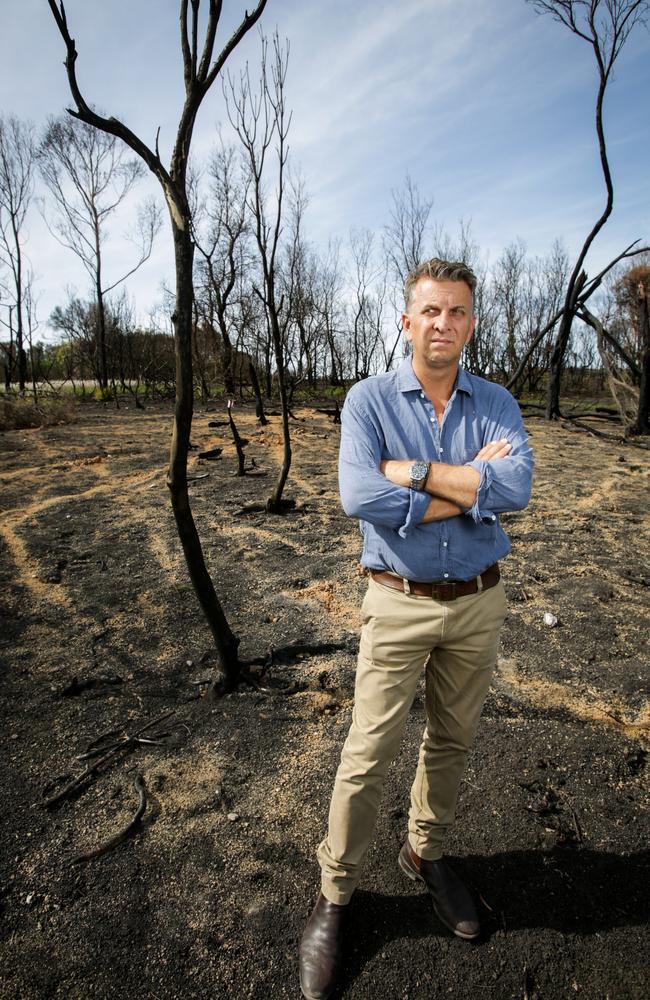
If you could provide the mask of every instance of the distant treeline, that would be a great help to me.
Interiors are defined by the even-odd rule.
[[[517,395],[538,393],[549,380],[557,324],[563,313],[570,275],[569,256],[558,239],[546,256],[530,256],[523,240],[512,242],[490,266],[464,223],[454,240],[431,219],[432,204],[409,178],[393,193],[389,218],[378,231],[357,230],[322,251],[305,234],[307,197],[302,182],[285,182],[283,206],[273,264],[273,309],[269,308],[269,278],[255,244],[267,218],[251,204],[251,172],[235,147],[217,145],[202,181],[195,184],[192,353],[195,388],[205,399],[214,393],[243,394],[251,384],[251,362],[266,397],[275,393],[279,344],[290,399],[297,388],[311,390],[344,386],[397,365],[405,350],[400,327],[403,279],[416,264],[432,255],[466,261],[476,272],[476,331],[467,348],[463,364],[474,373],[504,383]],[[128,278],[147,260],[161,223],[160,209],[148,201],[138,209],[134,260],[125,262],[122,274],[106,276],[103,257],[110,217],[144,173],[114,137],[72,119],[51,120],[41,136],[16,118],[0,118],[1,307],[0,374],[7,388],[94,381],[106,395],[119,390],[143,395],[173,395],[177,375],[173,339],[174,298],[169,293],[146,325],[138,322],[127,294]],[[577,293],[568,347],[562,359],[566,389],[608,382],[622,412],[632,413],[647,369],[649,257],[624,253]],[[88,299],[69,294],[48,319],[57,341],[39,339],[34,272],[23,251],[24,230],[37,180],[44,194],[40,207],[54,236],[83,262],[94,292]]]

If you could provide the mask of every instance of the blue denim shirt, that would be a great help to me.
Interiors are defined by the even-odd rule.
[[[454,391],[446,407],[441,426],[407,358],[397,370],[365,379],[351,387],[342,412],[342,428],[339,465],[339,485],[343,508],[348,516],[359,518],[363,542],[362,564],[368,568],[387,570],[415,581],[468,580],[510,552],[510,543],[499,522],[499,513],[525,508],[531,495],[533,458],[517,402],[505,388],[459,369]],[[429,493],[396,486],[379,472],[382,459],[422,459],[427,461],[470,465],[481,474],[475,504],[463,514],[437,522],[421,523],[430,501]],[[475,456],[485,444],[505,437],[513,447],[508,457],[494,461],[475,460]]]

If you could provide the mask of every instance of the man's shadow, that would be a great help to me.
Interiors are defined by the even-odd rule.
[[[486,856],[469,856],[462,859],[449,858],[450,864],[471,889],[477,904],[482,930],[476,946],[486,942],[496,933],[519,929],[547,928],[575,935],[589,935],[620,927],[644,924],[648,918],[649,851],[624,855],[581,849],[564,848],[551,851],[516,851]],[[433,914],[429,895],[420,884],[409,890],[405,881],[406,894],[394,895],[360,890],[355,893],[349,916],[349,934],[356,946],[346,962],[346,981],[352,981],[375,954],[396,938],[414,941],[434,936],[451,937],[450,933]]]

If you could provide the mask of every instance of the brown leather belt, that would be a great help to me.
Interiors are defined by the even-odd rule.
[[[442,601],[449,601],[460,597],[474,594],[479,591],[478,578],[465,581],[431,582],[421,582],[407,580],[384,571],[370,570],[370,574],[375,581],[381,584],[401,591],[407,594],[430,597],[435,600]],[[500,572],[498,563],[494,563],[480,575],[483,590],[489,589],[495,586],[500,580]]]

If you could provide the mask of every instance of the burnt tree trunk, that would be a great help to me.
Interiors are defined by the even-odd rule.
[[[640,338],[641,344],[639,402],[636,421],[630,429],[629,433],[634,435],[650,433],[650,321],[648,297],[648,290],[641,288],[639,304],[640,308]]]
[[[586,273],[582,270],[570,285],[570,293],[566,300],[551,358],[549,382],[547,390],[546,409],[545,415],[547,420],[552,420],[560,417],[560,394],[564,360],[570,337],[573,321],[576,314],[578,301],[587,279]]]
[[[190,506],[187,481],[187,461],[193,413],[192,336],[194,299],[192,277],[194,247],[190,235],[189,214],[184,220],[172,213],[176,274],[176,305],[173,317],[176,369],[176,397],[167,484],[170,491],[172,507],[189,574],[196,594],[212,633],[217,651],[217,668],[212,687],[217,692],[233,688],[239,672],[237,651],[238,640],[231,631],[206,566],[200,541]],[[186,228],[178,226],[182,220]]]
[[[97,327],[100,362],[100,386],[103,391],[108,389],[108,370],[106,336],[106,315],[102,282],[102,267],[99,223],[95,216],[95,251],[96,259],[95,282],[97,317]]]
[[[252,387],[256,402],[256,416],[262,426],[268,425],[268,420],[265,415],[262,397],[257,372],[252,360],[249,360],[249,371]]]
[[[222,343],[221,347],[222,369],[225,391],[227,396],[236,396],[236,388],[233,367],[233,350],[232,343],[226,330],[225,319],[224,324],[221,328],[221,337]]]
[[[245,463],[244,442],[239,434],[232,415],[232,400],[228,400],[228,416],[230,427],[234,442],[238,459],[238,476],[242,478],[245,474]]]
[[[269,513],[280,513],[282,495],[290,469],[292,457],[289,422],[289,404],[287,396],[283,346],[281,332],[279,326],[271,285],[271,302],[269,310],[276,362],[281,404],[283,436],[283,459],[279,475],[274,489],[266,504],[266,508]]]

